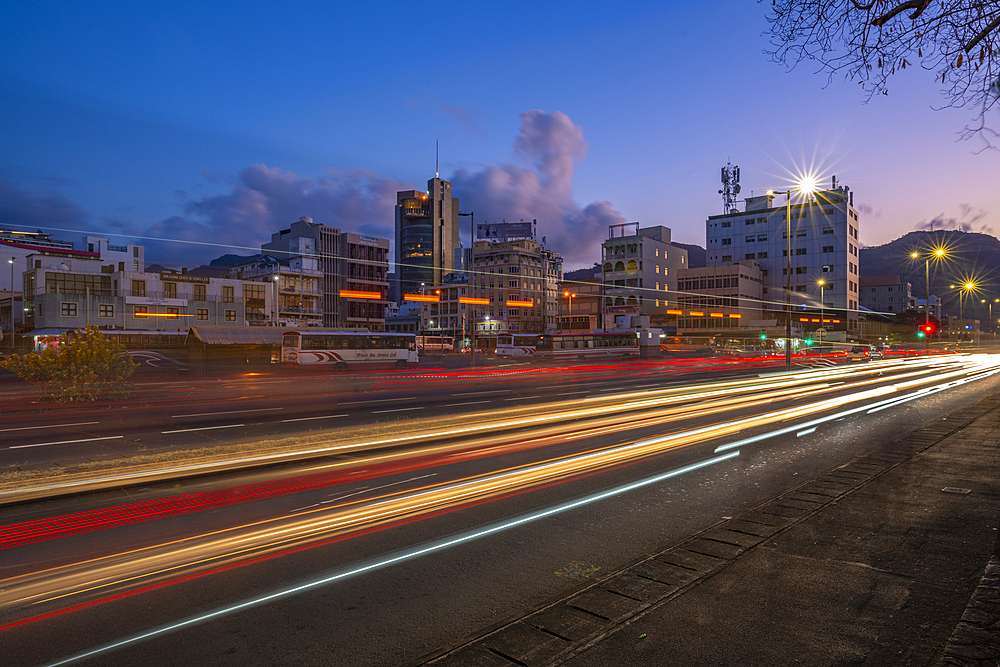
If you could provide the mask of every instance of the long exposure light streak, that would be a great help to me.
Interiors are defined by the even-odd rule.
[[[714,452],[721,452],[736,448],[739,448],[796,431],[806,427],[817,426],[825,423],[842,419],[850,415],[867,411],[873,408],[890,407],[894,404],[899,404],[926,395],[929,389],[915,391],[904,397],[897,396],[877,403],[854,408],[829,415],[800,424],[743,439],[717,447]],[[965,378],[956,379],[931,389],[942,390],[959,386],[1000,373],[1000,369],[994,368]],[[996,367],[996,361],[992,364]]]
[[[736,396],[758,391],[804,384],[823,378],[834,378],[857,375],[855,366],[706,384],[694,391],[686,387],[674,387],[658,390],[613,396],[592,397],[581,401],[558,403],[546,406],[546,411],[532,416],[496,421],[495,416],[487,421],[466,426],[432,431],[422,431],[396,437],[313,447],[306,449],[197,463],[160,469],[118,473],[99,477],[38,485],[33,487],[0,490],[0,502],[6,497],[24,498],[42,494],[99,486],[118,485],[161,477],[189,475],[234,468],[267,465],[276,462],[329,455],[335,453],[414,443],[437,438],[450,438],[506,429],[522,428],[559,419],[565,421],[663,406],[670,403],[694,402],[716,396]],[[899,367],[914,366],[913,374],[919,374],[937,366],[953,364],[964,356],[932,359],[904,360],[898,363]],[[489,413],[467,415],[467,420],[474,421],[485,418]],[[566,404],[593,404],[573,410],[566,410]],[[628,402],[620,402],[624,398],[642,398]],[[887,372],[892,366],[882,364]],[[598,402],[610,403],[602,406]]]
[[[727,454],[703,460],[681,468],[545,509],[426,545],[417,547],[319,578],[306,583],[286,588],[177,622],[50,663],[48,667],[58,667],[119,649],[123,647],[250,608],[292,596],[361,574],[479,539],[529,523],[616,496],[690,472],[731,459],[739,455],[738,450]]]

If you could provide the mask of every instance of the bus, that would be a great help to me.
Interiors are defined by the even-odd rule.
[[[535,356],[542,359],[565,360],[571,359],[582,360],[594,358],[637,358],[639,354],[638,337],[635,332],[617,332],[611,333],[571,334],[539,335],[535,349]]]
[[[334,370],[346,370],[359,367],[386,367],[403,368],[410,364],[416,364],[419,358],[414,334],[400,333],[375,333],[364,331],[343,331],[304,330],[285,332],[282,337],[281,358],[283,363],[306,366],[321,365],[332,365]]]
[[[454,338],[450,336],[416,336],[416,343],[418,351],[423,352],[454,352]]]
[[[495,352],[496,356],[517,357],[535,356],[538,342],[541,334],[500,334],[497,338]]]

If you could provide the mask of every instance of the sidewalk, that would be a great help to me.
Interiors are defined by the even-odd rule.
[[[576,667],[702,665],[997,665],[1000,653],[1000,560],[995,560],[1000,492],[1000,395],[994,395],[871,452],[772,501],[722,523],[566,598],[422,664],[440,667],[565,665]]]

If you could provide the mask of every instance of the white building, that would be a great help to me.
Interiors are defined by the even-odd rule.
[[[795,310],[819,311],[821,291],[826,312],[845,322],[848,331],[856,332],[858,328],[859,250],[859,216],[853,205],[853,195],[847,187],[838,187],[834,176],[832,188],[809,196],[807,201],[797,203],[793,195],[791,210],[791,304]],[[786,300],[788,225],[785,205],[776,205],[771,194],[747,199],[745,210],[709,217],[706,223],[706,262],[708,266],[720,266],[744,259],[757,261],[761,268],[763,309],[779,312],[785,309]]]
[[[687,250],[671,244],[671,228],[663,226],[640,228],[638,222],[609,226],[609,238],[602,243],[602,279],[605,286],[603,327],[613,327],[614,316],[627,314],[639,315],[664,316],[676,303],[677,280],[680,270],[688,268]]]
[[[193,325],[247,326],[267,324],[271,303],[271,293],[268,285],[258,282],[190,275],[185,272],[149,273],[120,267],[99,257],[61,256],[54,252],[28,255],[26,269],[22,273],[26,326],[33,330],[52,329],[68,330],[92,325],[108,329],[159,331],[184,330]]]
[[[473,245],[471,286],[474,298],[488,299],[488,305],[475,305],[474,314],[479,332],[510,331],[520,333],[542,333],[555,331],[559,312],[558,282],[562,280],[563,259],[560,255],[529,239],[499,242],[477,241]]]

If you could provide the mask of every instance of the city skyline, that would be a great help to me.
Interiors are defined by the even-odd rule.
[[[795,170],[815,170],[824,187],[834,175],[857,195],[862,246],[882,245],[914,229],[958,229],[996,233],[1000,195],[992,182],[1000,157],[976,143],[954,140],[973,111],[930,109],[945,104],[930,77],[918,70],[894,83],[891,93],[867,104],[860,88],[800,69],[787,73],[763,55],[766,7],[755,3],[727,2],[709,8],[639,6],[629,16],[593,3],[575,12],[514,3],[485,17],[458,5],[440,6],[441,30],[424,31],[421,50],[396,39],[389,13],[300,3],[278,17],[248,10],[239,17],[244,30],[216,30],[229,18],[225,7],[63,9],[59,19],[43,5],[19,5],[5,27],[0,87],[11,102],[0,113],[6,128],[0,165],[0,224],[71,238],[86,233],[144,243],[152,261],[193,266],[230,251],[250,255],[276,231],[307,215],[328,226],[392,239],[395,192],[417,188],[434,175],[436,140],[441,144],[440,174],[476,221],[538,219],[538,235],[565,256],[567,270],[597,262],[608,225],[630,222],[671,227],[675,241],[704,246],[704,220],[723,211],[718,170],[729,162],[742,168],[742,197],[787,185]],[[461,219],[463,241],[470,244],[469,219]]]

